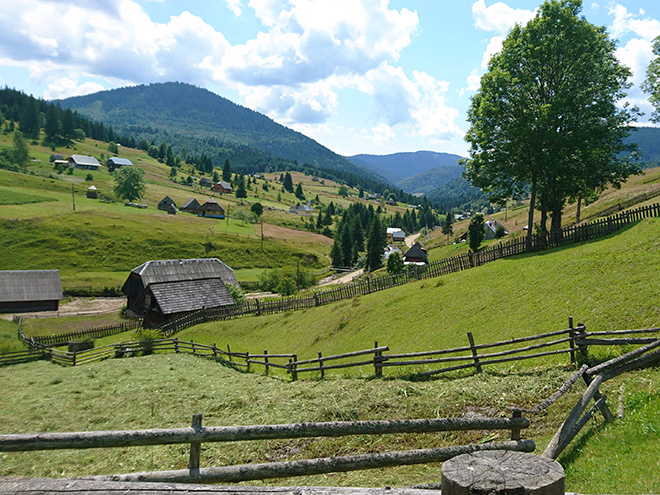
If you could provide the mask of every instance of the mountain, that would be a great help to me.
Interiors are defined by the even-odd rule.
[[[395,183],[411,176],[425,172],[433,169],[454,166],[458,166],[458,161],[462,158],[458,155],[446,153],[441,153],[429,151],[419,151],[415,152],[405,152],[386,155],[376,155],[362,154],[346,157],[352,162],[358,165],[369,168],[380,175]]]
[[[171,144],[174,151],[179,152],[184,146],[188,153],[205,154],[211,157],[215,166],[221,165],[226,157],[232,159],[232,165],[251,165],[255,168],[264,167],[269,155],[313,168],[317,167],[357,174],[369,179],[385,182],[383,178],[370,169],[358,166],[300,133],[281,125],[264,115],[236,104],[207,90],[183,83],[168,82],[115,89],[56,101],[59,105],[131,134],[137,139]]]
[[[435,189],[445,185],[454,179],[461,177],[465,169],[460,165],[451,165],[437,168],[436,168],[411,176],[396,182],[396,185],[406,192],[413,194],[426,194]]]

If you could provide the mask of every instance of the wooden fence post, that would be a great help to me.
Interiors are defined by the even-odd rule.
[[[297,380],[297,363],[296,365],[297,360],[297,356],[298,355],[294,354],[292,360],[289,361],[291,366],[291,370],[292,380],[295,381]]]
[[[321,379],[325,378],[324,377],[324,372],[322,356],[322,352],[320,350],[318,353],[319,362],[319,366],[321,374]]]
[[[247,372],[250,372],[250,367],[249,352],[247,352],[245,353],[245,357],[247,368]]]
[[[175,338],[174,341],[174,347],[175,353],[177,353],[179,352],[178,343],[178,338]]]
[[[268,375],[269,373],[268,355],[268,351],[266,350],[264,350],[264,356],[265,370],[265,374]]]
[[[475,366],[477,373],[481,373],[482,370],[481,365],[480,366],[477,352],[474,341],[473,336],[471,332],[467,332],[467,334],[469,341],[472,354],[472,355],[474,359]]]
[[[516,441],[521,439],[520,430],[519,428],[512,428],[511,431],[511,440]],[[519,418],[521,417],[521,411],[519,410],[514,410],[512,414],[512,419]]]
[[[188,466],[189,470],[194,471],[198,471],[200,463],[201,442],[194,442],[190,444],[190,454]],[[197,413],[192,415],[192,428],[197,432],[201,431],[202,425],[202,413]]]
[[[212,344],[213,350],[213,356],[215,360],[217,357],[217,348],[215,343]]]
[[[586,339],[586,326],[582,323],[578,323],[578,338],[583,341],[582,345],[578,346],[582,357],[585,362],[588,358],[588,346],[584,342]]]
[[[227,352],[229,359],[230,363],[232,361],[232,357],[229,344],[227,344]]]
[[[374,359],[375,375],[378,378],[382,377],[382,351],[381,351],[376,350],[374,355]],[[378,342],[376,341],[374,345],[374,346],[377,350],[378,347]]]
[[[575,333],[573,323],[573,318],[569,316],[569,322],[568,320],[569,327],[570,333],[569,331],[570,340],[569,342],[571,351],[570,352],[570,356],[571,364],[575,364],[576,363],[575,354]]]

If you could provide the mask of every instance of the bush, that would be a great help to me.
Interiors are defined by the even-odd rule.
[[[495,237],[499,239],[504,237],[506,234],[506,230],[504,226],[503,225],[499,225],[496,229],[495,233]]]
[[[93,181],[93,175],[90,173],[88,173],[85,178],[85,181]]]
[[[281,269],[265,271],[262,273],[259,279],[259,285],[261,290],[266,291],[282,293],[280,289],[280,285],[284,278],[288,278],[292,280],[294,289],[298,283],[301,289],[314,285],[316,281],[312,273],[305,269],[296,270],[296,268],[281,268]]]
[[[227,283],[225,284],[230,294],[236,303],[238,304],[242,303],[245,299],[245,294],[242,289],[238,286],[231,284]]]
[[[290,296],[296,292],[296,284],[295,280],[288,276],[284,276],[281,280],[277,288],[277,292],[284,296]]]

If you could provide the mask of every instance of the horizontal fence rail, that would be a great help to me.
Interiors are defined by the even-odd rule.
[[[202,427],[202,414],[194,414],[191,427],[165,429],[24,434],[0,435],[0,452],[22,452],[40,450],[107,448],[176,444],[190,444],[189,468],[184,470],[135,473],[89,477],[85,479],[124,481],[143,481],[214,482],[232,482],[368,469],[442,461],[463,453],[485,450],[513,450],[531,452],[536,448],[533,440],[520,440],[520,430],[529,427],[529,420],[514,414],[512,418],[453,418],[377,421],[336,422],[216,427]],[[375,435],[399,433],[427,433],[447,431],[467,431],[471,430],[511,430],[511,441],[345,456],[259,464],[199,468],[200,448],[202,443],[322,437],[336,437],[354,435]]]

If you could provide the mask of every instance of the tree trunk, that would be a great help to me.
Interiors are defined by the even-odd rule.
[[[530,199],[530,203],[528,216],[527,231],[527,236],[526,240],[527,246],[527,250],[532,250],[532,243],[533,225],[535,204],[536,198],[536,194],[537,184],[536,177],[532,177],[531,186]]]
[[[580,220],[581,210],[582,194],[580,193],[578,196],[577,206],[576,219],[576,224],[579,224]]]

